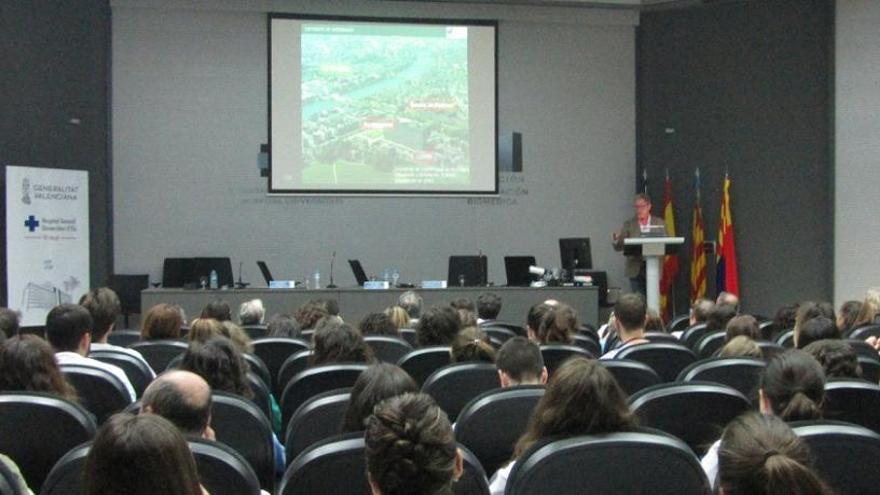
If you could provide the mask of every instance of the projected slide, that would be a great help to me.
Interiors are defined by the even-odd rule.
[[[303,192],[494,192],[496,185],[494,27],[461,25],[323,21],[285,18],[272,20],[271,174],[273,191]]]

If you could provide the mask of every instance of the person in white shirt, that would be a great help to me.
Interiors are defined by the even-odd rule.
[[[79,305],[69,304],[62,304],[52,309],[47,316],[46,323],[46,338],[56,351],[55,356],[60,366],[68,364],[80,364],[103,369],[114,375],[125,387],[129,393],[132,402],[136,400],[136,394],[134,388],[125,374],[119,367],[96,360],[87,357],[91,343],[91,335],[92,319],[88,311]]]
[[[645,300],[640,293],[628,293],[620,296],[614,308],[614,319],[613,324],[616,329],[619,340],[618,346],[603,354],[602,359],[613,359],[624,349],[632,346],[649,342],[645,337],[645,325],[647,318],[647,309]]]
[[[112,289],[103,287],[90,290],[80,298],[79,305],[86,309],[92,317],[91,338],[90,352],[97,350],[110,350],[126,354],[142,362],[151,373],[151,377],[155,379],[155,373],[140,353],[134,349],[113,345],[108,342],[109,335],[114,330],[116,321],[121,312],[121,306],[118,296]]]

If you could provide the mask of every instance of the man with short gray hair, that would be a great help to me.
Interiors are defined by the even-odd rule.
[[[250,325],[259,325],[263,324],[265,313],[265,309],[261,299],[254,299],[245,302],[240,305],[239,312],[239,318],[241,326]]]
[[[398,303],[408,314],[410,318],[410,327],[414,326],[419,320],[421,316],[423,301],[422,297],[416,291],[407,291],[399,296]]]

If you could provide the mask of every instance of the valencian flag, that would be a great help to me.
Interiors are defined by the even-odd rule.
[[[660,283],[660,314],[664,321],[669,321],[671,314],[671,297],[675,279],[679,269],[679,262],[677,254],[665,256],[663,266]],[[663,213],[667,235],[674,238],[676,236],[672,196],[672,183],[667,170],[664,188]]]
[[[704,231],[702,214],[700,204],[701,200],[700,187],[700,176],[699,169],[695,170],[695,203],[693,212],[692,231],[691,254],[690,297],[692,302],[706,296],[707,274],[706,258],[703,245],[704,243]]]
[[[719,293],[723,291],[739,296],[739,288],[733,226],[730,203],[730,193],[731,181],[729,176],[725,174],[721,207],[720,221],[718,235],[718,247],[716,253],[716,286]]]

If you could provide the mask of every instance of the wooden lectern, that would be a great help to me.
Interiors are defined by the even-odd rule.
[[[661,261],[665,255],[676,253],[679,245],[684,243],[684,237],[634,237],[624,239],[624,254],[628,256],[640,255],[646,260],[646,278],[647,304],[648,308],[660,312],[660,298],[659,289]]]

